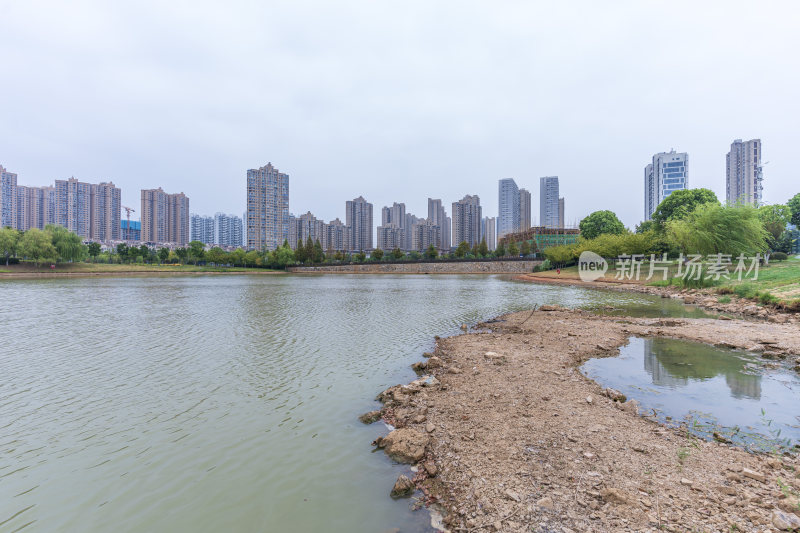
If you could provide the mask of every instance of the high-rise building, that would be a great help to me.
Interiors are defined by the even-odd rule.
[[[91,237],[92,198],[93,192],[91,184],[82,182],[73,177],[66,180],[55,180],[56,198],[55,223],[82,237],[87,238]]]
[[[17,186],[17,200],[16,219],[13,228],[24,231],[32,228],[43,229],[49,224],[55,224],[55,188],[51,186],[38,187]]]
[[[96,241],[105,242],[120,240],[121,223],[121,189],[116,187],[112,182],[104,182],[92,186],[94,190],[92,210],[92,220],[90,238]]]
[[[385,251],[390,251],[397,248],[406,249],[406,229],[400,227],[394,223],[390,223],[377,228],[377,247]]]
[[[208,216],[204,216],[196,214],[190,214],[190,241],[199,241],[205,244],[218,244],[215,237],[216,235],[216,231],[215,218]]]
[[[165,193],[162,188],[141,191],[141,241],[148,243],[173,243],[184,247],[190,240],[190,224],[189,199],[184,193],[172,194]]]
[[[441,250],[449,250],[451,247],[451,220],[444,208],[441,199],[434,199],[428,198],[428,217],[427,219],[429,224],[439,226],[440,228],[441,241],[434,245]]]
[[[463,199],[452,204],[452,246],[457,246],[462,242],[466,242],[471,246],[480,243],[481,231],[482,210],[480,204],[480,198],[476,195],[466,195]]]
[[[365,200],[361,195],[352,201],[346,201],[346,224],[350,231],[350,240],[348,244],[348,251],[354,252],[367,251],[373,249],[373,205]]]
[[[351,240],[350,229],[338,219],[333,220],[325,226],[326,236],[325,244],[323,244],[325,251],[347,251]]]
[[[243,222],[241,218],[235,215],[227,215],[224,213],[219,212],[214,215],[214,238],[213,242],[218,245],[228,247],[243,247]]]
[[[411,244],[410,249],[422,252],[426,251],[432,244],[435,248],[439,248],[439,245],[442,241],[442,228],[438,225],[431,224],[429,220],[423,219],[419,219],[411,226]]]
[[[519,189],[520,201],[520,222],[518,231],[524,231],[530,228],[532,224],[531,216],[532,214],[532,195],[527,189]]]
[[[540,226],[550,228],[555,228],[559,226],[559,181],[557,176],[545,177],[540,178]]]
[[[406,216],[406,207],[404,203],[400,203],[394,202],[391,207],[382,207],[382,218],[381,225],[386,226],[393,224],[400,228],[405,228]]]
[[[565,208],[564,197],[560,197],[558,201],[559,219],[558,228],[565,228]],[[525,228],[528,229],[530,228]]]
[[[17,216],[17,174],[7,171],[4,167],[0,165],[0,228],[7,227],[15,227]]]
[[[660,202],[674,191],[688,188],[688,153],[678,153],[673,150],[669,152],[656,153],[653,157],[651,163],[646,166],[644,172],[645,205],[644,220],[650,220]]]
[[[763,172],[761,160],[762,154],[762,144],[760,139],[752,139],[747,142],[737,138],[731,145],[730,151],[726,154],[726,199],[729,204],[741,203],[758,206],[762,202],[763,180]]]
[[[247,171],[247,249],[266,250],[273,250],[284,243],[289,237],[289,175],[281,172],[270,163],[257,169],[251,169]]]
[[[484,217],[482,223],[482,239],[485,239],[487,244],[488,250],[493,251],[496,249],[497,235],[496,230],[496,217]]]
[[[137,242],[141,241],[141,221],[129,221],[125,219],[121,221],[121,239],[125,241]]]
[[[518,187],[513,179],[500,179],[498,185],[498,207],[497,228],[499,236],[519,231],[520,223],[520,202],[521,198],[520,191]]]

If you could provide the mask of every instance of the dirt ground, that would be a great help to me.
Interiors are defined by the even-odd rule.
[[[445,513],[444,527],[450,531],[602,532],[606,531],[771,532],[800,527],[800,462],[795,455],[754,455],[727,444],[690,438],[681,428],[667,428],[638,413],[635,402],[618,398],[578,372],[577,367],[592,356],[614,356],[631,335],[667,336],[765,352],[769,357],[800,365],[800,329],[794,324],[705,319],[647,319],[608,317],[547,306],[534,311],[511,314],[475,328],[475,332],[437,341],[435,352],[415,367],[424,377],[411,384],[393,387],[381,394],[383,419],[399,429],[375,443],[399,460],[419,464],[415,484],[425,493],[427,503],[441,506]]]

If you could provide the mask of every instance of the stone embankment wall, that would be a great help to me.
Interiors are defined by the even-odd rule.
[[[540,261],[494,261],[472,262],[442,262],[420,263],[371,263],[352,265],[327,265],[303,267],[289,267],[289,271],[295,273],[346,273],[377,274],[381,273],[430,274],[509,274],[528,273],[532,272],[534,267],[540,264]]]

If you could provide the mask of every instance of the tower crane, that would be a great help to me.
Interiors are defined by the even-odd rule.
[[[132,212],[135,213],[135,210],[132,208],[124,206],[121,207],[126,211],[127,215],[127,237],[126,241],[130,241],[131,231],[131,227],[130,216]]]

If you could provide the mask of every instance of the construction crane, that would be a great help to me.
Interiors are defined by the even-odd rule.
[[[126,211],[127,215],[127,237],[126,241],[130,241],[131,231],[131,226],[130,217],[131,213],[136,211],[132,208],[124,206],[121,207]]]

